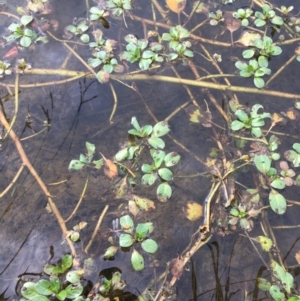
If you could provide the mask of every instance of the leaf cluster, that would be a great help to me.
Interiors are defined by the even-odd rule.
[[[133,63],[138,62],[140,69],[144,70],[148,70],[152,64],[156,62],[159,63],[163,62],[163,57],[159,53],[162,49],[162,45],[156,42],[149,43],[148,39],[137,39],[134,35],[130,34],[124,37],[125,41],[129,44],[126,45],[126,50],[120,54],[120,59]]]
[[[192,51],[188,49],[192,46],[191,42],[189,41],[185,41],[183,40],[189,37],[189,31],[182,27],[183,26],[177,25],[179,26],[173,27],[169,30],[169,33],[163,33],[162,38],[162,40],[170,42],[169,43],[169,47],[173,52],[169,53],[168,56],[168,60],[171,61],[175,60],[179,58],[181,59],[185,59],[190,58],[194,56]]]
[[[246,129],[250,131],[254,136],[258,138],[262,136],[262,132],[261,127],[265,125],[264,119],[267,118],[271,118],[271,117],[270,113],[258,113],[258,109],[263,108],[263,106],[259,104],[255,104],[252,108],[252,109],[249,115],[244,111],[245,110],[240,109],[235,112],[235,116],[239,119],[233,121],[230,126],[231,130],[236,131],[243,129]]]
[[[122,248],[128,248],[132,247],[135,243],[140,243],[143,250],[146,252],[151,254],[156,252],[158,248],[156,241],[147,236],[153,232],[153,222],[139,223],[135,228],[133,219],[129,215],[125,215],[120,218],[120,222],[121,228],[123,232],[119,237],[119,246]],[[136,271],[140,271],[144,269],[144,259],[142,255],[134,248],[131,255],[131,263],[133,267]],[[107,249],[104,255],[104,259],[112,258],[117,253],[118,248],[112,246]]]
[[[80,170],[84,168],[85,166],[87,167],[91,167],[96,169],[100,169],[102,167],[103,163],[103,159],[95,160],[93,160],[93,158],[95,151],[95,145],[88,142],[86,142],[86,146],[87,152],[85,155],[80,153],[79,160],[74,159],[72,160],[71,161],[68,168],[70,170]]]
[[[21,290],[22,295],[26,300],[37,301],[49,301],[48,296],[55,296],[58,300],[62,301],[66,299],[75,299],[80,296],[83,291],[83,287],[80,282],[81,277],[84,272],[83,270],[78,270],[70,271],[66,274],[65,278],[67,282],[67,286],[64,282],[59,275],[62,275],[70,269],[72,265],[72,255],[65,255],[62,259],[60,264],[58,265],[47,264],[44,268],[44,272],[49,275],[49,279],[41,279],[35,283],[36,282],[25,282]]]
[[[9,42],[17,40],[21,40],[19,42],[21,46],[26,48],[29,47],[32,43],[39,42],[39,41],[45,43],[47,42],[47,38],[45,36],[41,36],[39,37],[35,31],[29,28],[28,27],[33,20],[33,16],[27,15],[23,15],[20,19],[20,23],[12,23],[8,28],[8,30],[12,33],[8,36],[4,38]]]

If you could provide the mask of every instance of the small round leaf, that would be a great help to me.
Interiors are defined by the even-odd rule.
[[[131,235],[126,233],[122,233],[119,238],[119,245],[122,247],[130,247],[135,241],[135,240]]]
[[[146,251],[148,253],[155,253],[157,251],[158,247],[157,242],[152,239],[147,239],[143,241],[141,245],[144,251]]]

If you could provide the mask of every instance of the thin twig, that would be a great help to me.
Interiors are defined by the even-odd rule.
[[[86,247],[84,251],[85,251],[87,254],[96,236],[101,224],[106,213],[109,207],[110,206],[106,205],[101,214],[99,218],[96,226],[93,233],[91,238]]]
[[[77,203],[76,206],[73,211],[67,219],[65,219],[65,223],[67,223],[76,213],[78,209],[82,202],[85,195],[88,184],[90,173],[89,171],[88,171],[86,179],[83,190],[82,191],[80,198]]]
[[[64,236],[65,236],[71,250],[72,255],[76,257],[76,252],[73,244],[71,240],[67,237],[68,231],[65,224],[63,219],[56,205],[52,199],[51,195],[43,181],[32,165],[27,156],[18,138],[12,128],[9,134],[10,137],[14,143],[18,151],[20,157],[23,163],[23,165],[27,167],[32,175],[35,179],[46,196],[49,204],[53,213],[55,216],[62,231]],[[10,129],[9,128],[9,125],[3,114],[3,113],[0,109],[0,122],[2,123],[6,130]]]
[[[14,100],[15,107],[14,114],[12,120],[11,120],[9,128],[8,127],[7,132],[4,137],[3,140],[8,136],[16,120],[18,112],[19,104],[19,73],[16,73],[15,84],[14,83],[15,93],[15,102]]]
[[[111,89],[114,101],[114,103],[112,111],[110,115],[109,120],[110,124],[114,123],[113,122],[112,120],[116,111],[117,106],[118,102],[118,98],[115,90],[111,82],[108,84],[110,85],[110,89]]]
[[[12,181],[10,183],[4,190],[0,195],[0,198],[2,198],[11,188],[16,182],[19,177],[21,174],[23,170],[25,165],[23,164],[22,164],[19,169]]]

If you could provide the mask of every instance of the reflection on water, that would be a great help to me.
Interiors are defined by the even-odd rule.
[[[23,85],[42,81],[42,75],[20,76],[19,109],[17,121],[14,128],[30,160],[46,184],[63,217],[67,218],[74,209],[82,192],[87,174],[86,170],[75,172],[68,171],[69,162],[83,153],[86,140],[96,145],[96,150],[111,159],[126,140],[131,118],[135,115],[143,124],[155,124],[149,112],[149,108],[158,120],[163,120],[179,107],[191,99],[182,85],[162,82],[140,82],[129,88],[118,82],[113,83],[119,100],[111,125],[109,119],[113,111],[115,101],[109,85],[102,85],[96,80],[87,78],[59,85],[54,82],[63,79],[56,75],[50,75],[46,78],[51,84],[41,88],[26,89]],[[131,300],[147,289],[155,295],[171,260],[178,257],[185,248],[193,244],[193,235],[199,228],[200,222],[188,222],[181,209],[190,199],[201,203],[207,197],[212,184],[211,178],[185,177],[206,171],[194,154],[203,160],[215,145],[215,136],[212,130],[189,122],[186,112],[182,109],[170,119],[169,123],[173,136],[191,152],[185,151],[168,136],[165,143],[182,156],[172,184],[173,196],[166,204],[156,201],[156,190],[146,187],[135,187],[133,191],[155,201],[156,211],[142,212],[137,218],[137,222],[152,221],[155,228],[153,238],[159,243],[159,250],[155,255],[144,254],[146,269],[139,273],[134,272],[130,263],[131,252],[118,252],[112,262],[101,257],[110,243],[108,242],[113,230],[117,232],[116,220],[123,214],[128,212],[127,203],[116,199],[111,188],[112,182],[103,176],[102,170],[91,174],[83,202],[76,214],[67,224],[69,230],[82,221],[89,223],[81,232],[81,241],[75,244],[77,252],[84,257],[88,256],[82,251],[89,241],[99,217],[105,205],[111,206],[96,236],[89,253],[95,260],[98,271],[89,280],[95,283],[109,271],[113,269],[120,270],[127,284],[128,295],[123,300]],[[54,262],[70,251],[53,214],[45,210],[47,201],[36,182],[27,171],[23,171],[11,190],[1,199],[0,220],[0,293],[8,286],[7,296],[14,296],[19,275],[26,273],[41,273],[44,265],[50,260]],[[201,248],[186,267],[175,290],[166,280],[164,286],[165,294],[171,294],[169,299],[186,300],[246,300],[247,294],[251,300],[258,300],[260,295],[254,285],[258,276],[268,277],[268,273],[243,231],[233,232],[231,228],[226,228],[224,223],[214,229],[217,233],[208,244]],[[24,56],[32,63],[34,68],[60,68],[69,53],[60,42],[51,40],[47,45],[37,45],[35,50],[19,51],[19,58]],[[4,140],[0,146],[0,191],[4,190],[14,177],[22,164],[12,140]],[[56,10],[52,16],[61,23],[56,35],[61,36],[66,25],[71,24],[74,16],[78,18],[85,17],[85,1],[52,1]],[[274,230],[282,252],[288,265],[294,265],[292,258],[298,249],[297,230]],[[104,33],[124,44],[122,30],[130,31],[142,38],[142,28],[126,17],[127,28],[120,29],[120,21],[110,18],[111,30]],[[294,84],[298,69],[291,65],[290,79],[287,74],[281,81],[270,85],[270,89],[282,90],[297,93],[299,88]],[[272,212],[268,213],[271,225],[297,224],[298,210],[289,210],[287,215],[279,216]],[[287,100],[274,103],[272,97],[263,97],[263,104],[266,111],[277,112],[285,111],[293,105]],[[223,59],[221,68],[234,72],[229,65],[229,56],[240,55],[240,49],[221,48]],[[233,137],[222,140],[229,161],[239,152],[233,146]],[[200,104],[203,110],[207,109],[203,102],[208,96],[205,91],[191,86],[190,91]],[[205,37],[220,36],[220,40],[230,42],[230,36],[228,32],[221,36],[218,28],[210,28],[202,33]],[[238,179],[244,186],[253,181],[247,169],[238,174]],[[213,91],[212,95],[221,107],[231,95]],[[2,104],[9,119],[13,117],[15,108],[12,99]],[[250,106],[258,102],[257,95],[243,95],[241,103]],[[222,128],[218,134],[220,139],[227,135],[226,122],[218,117],[213,119]],[[68,68],[74,70],[82,70],[82,64],[74,57],[69,57]],[[195,56],[194,64],[210,71],[211,65],[199,56]],[[191,78],[186,65],[177,63],[176,68],[182,77]],[[215,208],[214,215],[227,222],[229,211]],[[298,124],[287,121],[287,127],[290,135],[298,135]],[[260,235],[259,219],[254,219],[253,237]],[[163,66],[165,75],[173,76],[172,66],[166,62]],[[274,66],[279,66],[288,58],[288,54],[280,59],[272,59]],[[191,21],[191,27],[203,21],[205,16],[201,15]],[[91,55],[79,48],[78,53],[86,60]],[[210,106],[211,116],[220,116],[216,107]],[[290,146],[294,140],[284,137],[282,145]],[[230,9],[240,7],[245,1],[237,1]],[[249,83],[246,78],[236,79],[239,84]],[[292,199],[298,195],[295,189],[288,197]],[[140,14],[148,14],[150,3]],[[1,57],[7,52],[8,48],[0,50]],[[191,10],[192,2],[187,4],[187,11]],[[1,99],[6,95],[6,90],[1,91]],[[43,131],[29,140],[25,138]],[[293,52],[293,48],[285,47],[287,52]],[[54,258],[49,250],[54,247]],[[8,83],[11,79],[5,78],[3,82]],[[137,9],[141,10],[141,4],[137,3]],[[263,253],[263,257],[267,260],[267,254]],[[142,97],[133,90],[141,92]],[[1,26],[9,25],[1,22]]]

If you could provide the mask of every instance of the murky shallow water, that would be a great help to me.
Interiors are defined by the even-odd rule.
[[[68,218],[79,198],[86,178],[86,171],[68,172],[69,161],[83,154],[86,140],[93,143],[107,158],[111,158],[126,139],[132,116],[136,116],[143,124],[154,124],[141,98],[132,90],[114,81],[114,85],[118,98],[118,106],[111,126],[108,121],[113,107],[113,98],[109,87],[89,78],[78,82],[33,89],[20,88],[20,104],[18,117],[14,130],[21,139],[42,129],[46,111],[51,121],[51,127],[38,136],[22,142],[27,155],[46,184],[64,182],[60,184],[48,187],[63,217]],[[139,216],[137,221],[151,220],[156,228],[152,237],[159,243],[159,252],[152,256],[145,256],[146,269],[140,273],[134,272],[130,265],[130,253],[118,252],[114,261],[104,261],[101,256],[107,247],[113,219],[126,212],[125,206],[119,208],[123,200],[116,200],[111,190],[111,181],[103,176],[102,171],[91,176],[83,202],[77,214],[66,226],[70,229],[79,222],[86,221],[89,225],[81,233],[82,241],[75,245],[78,252],[86,246],[98,219],[105,205],[110,207],[95,241],[89,252],[95,259],[98,272],[111,267],[121,268],[128,285],[126,289],[136,295],[144,290],[152,279],[165,271],[167,263],[178,256],[189,243],[192,235],[198,228],[200,222],[190,222],[183,215],[182,208],[188,200],[202,202],[208,194],[211,184],[210,179],[188,178],[175,178],[172,184],[174,192],[172,198],[166,203],[157,202],[155,191],[148,188],[136,188],[135,193],[156,200],[156,210]],[[0,223],[0,292],[8,287],[7,296],[14,296],[19,274],[26,273],[40,273],[44,264],[50,259],[50,246],[54,248],[53,263],[69,250],[54,216],[45,211],[46,199],[29,173],[25,170],[11,191],[1,199]],[[247,238],[234,233],[224,237],[216,236],[193,257],[193,262],[197,284],[198,300],[241,300],[246,292],[253,291],[252,300],[257,300],[258,293],[254,289],[255,279],[262,271],[262,263]],[[158,82],[137,82],[138,89],[158,120],[163,120],[175,109],[190,99],[181,85]],[[170,120],[171,134],[192,152],[201,158],[205,158],[210,148],[215,145],[211,130],[189,122],[186,112],[182,110]],[[51,41],[45,45],[37,48],[33,63],[34,68],[59,68],[69,52],[58,42]],[[0,187],[2,191],[11,181],[21,164],[13,143],[6,141],[0,155]],[[74,16],[85,17],[85,1],[53,1],[56,12],[52,15],[61,21],[60,29],[55,35],[60,36],[65,25],[70,24]],[[294,265],[293,257],[298,248],[298,234],[296,230],[274,230],[277,236],[277,242],[288,265]],[[178,151],[182,156],[180,164],[173,171],[178,175],[189,175],[206,170],[193,157],[167,138],[166,143],[172,151]],[[267,112],[284,111],[293,105],[291,100],[242,94],[239,102],[250,106],[261,100]],[[178,300],[192,300],[192,266],[190,262],[177,284]],[[122,29],[118,20],[111,19],[111,29],[105,32],[110,37],[121,41],[125,30],[142,37],[142,27],[127,19],[128,29]],[[291,66],[289,70],[290,77],[286,76],[270,85],[270,89],[299,93],[299,87],[295,87],[293,80],[299,72],[297,66]],[[269,218],[271,223],[277,225],[297,223],[297,210],[289,210],[287,215],[279,216],[271,212]],[[223,61],[221,67],[233,72],[234,67],[228,56],[240,55],[240,49],[222,49]],[[191,91],[200,104],[208,97],[202,89],[192,87]],[[41,81],[41,76],[20,76],[20,85]],[[81,64],[72,56],[68,67],[73,70],[82,70]],[[289,121],[288,128],[289,134],[298,135],[298,125]],[[293,50],[292,46],[284,57],[272,59],[279,67]],[[203,63],[202,56],[195,56],[195,64],[211,69],[209,63]],[[186,66],[177,64],[182,77],[190,77]],[[259,220],[256,220],[252,237],[260,236]],[[5,104],[5,109],[10,115],[14,108],[14,102],[10,101]],[[25,51],[18,55],[31,61],[33,52]],[[203,36],[220,35],[220,29],[213,28],[213,33],[204,31]],[[223,97],[220,92],[211,91],[220,104]],[[236,79],[237,84],[251,85],[247,79]],[[230,9],[246,5],[245,1],[237,1]],[[294,199],[298,196],[296,187],[287,198]],[[246,185],[249,179],[239,174],[239,181]],[[227,31],[219,39],[228,42],[230,37]],[[86,60],[91,54],[79,50],[82,57]],[[289,147],[293,142],[286,137],[283,144]],[[166,65],[165,75],[172,75],[170,66]],[[57,76],[48,76],[49,81],[62,79]],[[31,120],[30,127],[25,127],[26,116]],[[150,6],[147,2],[147,9],[137,11],[145,15]],[[188,3],[186,11],[190,11],[192,3]],[[213,116],[218,112],[211,106]],[[7,77],[3,83],[13,82]],[[1,56],[8,50],[1,49]],[[154,267],[154,258],[158,266]]]

